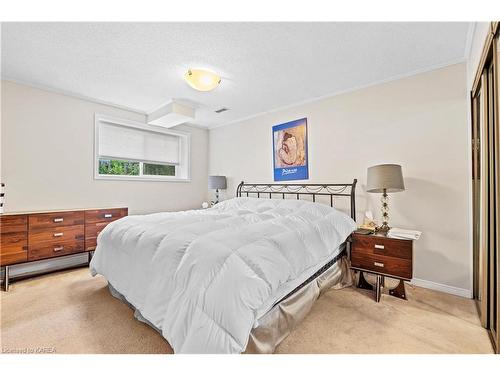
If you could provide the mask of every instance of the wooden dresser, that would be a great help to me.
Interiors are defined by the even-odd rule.
[[[0,266],[5,267],[5,289],[8,289],[8,266],[44,259],[54,258],[66,255],[87,252],[95,249],[98,235],[106,225],[113,221],[128,215],[128,208],[111,208],[103,209],[17,213],[11,214],[7,213],[0,215]]]

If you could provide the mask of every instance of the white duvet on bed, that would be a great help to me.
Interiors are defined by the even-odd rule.
[[[176,353],[240,353],[245,350],[250,332],[263,306],[269,305],[284,283],[292,284],[309,270],[313,271],[333,257],[338,247],[357,226],[349,216],[326,205],[303,201],[254,198],[235,198],[220,203],[211,209],[129,216],[109,224],[99,235],[97,247],[90,266],[92,274],[101,274],[150,322],[161,331]]]

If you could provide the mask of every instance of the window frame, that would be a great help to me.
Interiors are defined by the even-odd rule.
[[[190,182],[190,133],[184,132],[142,123],[135,121],[122,119],[96,113],[94,120],[94,159],[93,164],[95,180],[157,181],[170,182]],[[175,165],[176,171],[176,176],[152,175],[143,175],[143,164],[166,164],[164,163],[156,163],[152,161],[146,162],[139,160],[135,160],[116,158],[106,158],[112,160],[123,160],[135,162],[139,162],[139,175],[135,176],[131,175],[111,175],[99,174],[99,159],[105,158],[99,154],[99,127],[102,122],[106,122],[118,126],[133,128],[156,133],[161,133],[176,136],[180,138],[179,153],[179,165]]]

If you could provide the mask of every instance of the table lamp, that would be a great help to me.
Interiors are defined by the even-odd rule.
[[[215,204],[219,203],[219,189],[226,189],[227,185],[225,176],[209,176],[208,179],[208,188],[210,189],[214,189],[216,190],[215,195],[216,199],[214,203]]]
[[[368,168],[367,175],[367,192],[372,193],[382,193],[381,202],[382,222],[383,220],[382,226],[377,228],[377,232],[387,233],[390,228],[388,224],[389,219],[388,193],[399,192],[405,190],[401,166],[396,164],[382,164],[374,166]]]

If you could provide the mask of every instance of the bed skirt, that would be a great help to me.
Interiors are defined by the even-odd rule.
[[[270,309],[266,314],[259,318],[250,333],[248,343],[244,353],[251,354],[270,354],[274,352],[276,348],[308,314],[312,308],[316,300],[326,291],[330,289],[339,289],[351,286],[353,278],[349,267],[347,258],[343,256],[329,268],[316,278],[293,294],[281,301]],[[108,282],[108,285],[111,295],[123,301],[134,310],[134,317],[140,321],[150,326],[161,334],[161,330],[156,327],[146,319],[142,315],[131,303]]]
[[[292,332],[294,328],[300,324],[308,314],[312,308],[316,300],[325,292],[330,289],[339,289],[351,286],[353,278],[348,263],[347,258],[344,256],[314,280],[293,294],[276,305],[257,321],[257,326],[252,329],[246,349],[245,353],[252,353],[269,354],[273,353],[278,345]]]

